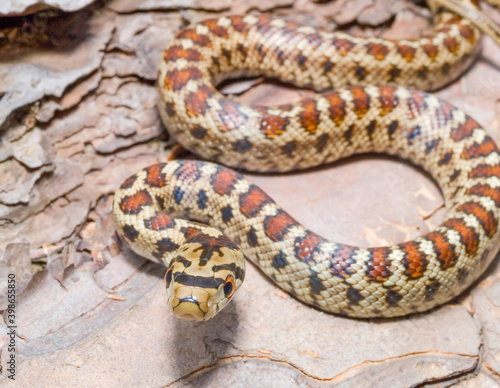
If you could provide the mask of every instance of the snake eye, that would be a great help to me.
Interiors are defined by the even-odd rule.
[[[235,289],[235,284],[234,279],[230,274],[226,279],[224,286],[224,293],[226,297],[226,298],[230,298],[234,293]]]
[[[166,288],[168,288],[171,282],[173,273],[173,269],[171,266],[167,271],[165,275],[165,280]]]

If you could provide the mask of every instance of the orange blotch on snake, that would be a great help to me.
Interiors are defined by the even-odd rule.
[[[131,196],[125,196],[120,203],[120,208],[124,214],[137,214],[141,211],[143,206],[149,206],[153,204],[153,200],[147,190],[142,190]]]
[[[162,171],[166,164],[164,163],[160,163],[162,164],[157,164],[149,167],[144,170],[147,172],[146,182],[149,186],[154,187],[160,187],[164,186],[166,181],[165,179],[165,175]]]
[[[229,195],[232,191],[238,179],[238,175],[232,171],[224,168],[219,168],[221,169],[211,176],[211,181],[212,187],[216,193],[223,195]]]
[[[280,209],[277,214],[273,216],[267,216],[264,220],[264,231],[267,237],[274,241],[278,241],[282,240],[285,235],[290,227],[298,224],[295,220],[285,212]]]
[[[355,86],[350,88],[353,98],[354,106],[354,110],[356,114],[360,119],[365,116],[370,108],[370,96],[366,92],[364,88],[360,86]]]
[[[307,232],[306,237],[297,237],[295,240],[295,254],[297,258],[303,261],[307,261],[312,260],[315,253],[320,249],[319,244],[325,240],[318,235],[312,232]]]
[[[227,38],[228,36],[228,32],[226,28],[220,25],[218,25],[218,19],[211,19],[204,21],[200,24],[207,26],[210,31],[216,35],[222,38]]]
[[[405,256],[403,259],[403,263],[405,267],[405,275],[413,279],[421,277],[427,266],[427,262],[426,258],[424,254],[418,250],[419,244],[413,241],[412,241],[400,244],[400,248],[405,252]]]
[[[498,148],[492,139],[488,137],[481,143],[475,143],[464,149],[462,153],[462,158],[467,159],[471,159],[479,157],[484,157],[494,152],[498,152]]]
[[[483,178],[496,177],[500,179],[500,165],[495,165],[493,166],[485,164],[480,164],[472,169],[469,174],[469,178]]]
[[[355,45],[356,44],[347,39],[339,38],[334,38],[333,43],[340,55],[344,56],[348,54],[352,49]]]
[[[205,47],[207,47],[211,46],[211,42],[210,37],[206,35],[198,34],[195,29],[191,28],[189,28],[182,31],[177,35],[177,39],[186,39],[190,40],[197,45]]]
[[[196,68],[192,67],[180,70],[176,70],[168,71],[165,78],[164,85],[167,89],[177,91],[185,87],[190,80],[194,80],[201,79],[203,76],[202,72]]]
[[[375,58],[375,59],[380,61],[384,59],[386,59],[385,58],[389,52],[389,51],[388,47],[384,44],[371,42],[367,44],[367,49],[369,54]]]
[[[397,44],[397,49],[399,54],[404,58],[406,62],[411,62],[413,59],[415,55],[416,49],[413,47],[403,44]]]
[[[495,233],[497,229],[498,222],[494,215],[492,211],[487,210],[480,204],[471,200],[470,202],[465,203],[458,207],[457,210],[465,212],[465,213],[474,215],[478,220],[480,224],[483,228],[485,232],[488,237],[492,237]]]
[[[440,267],[443,269],[447,269],[453,265],[457,259],[454,247],[447,239],[446,235],[442,233],[438,232],[432,232],[425,236],[429,240],[433,243],[434,250],[440,263]]]
[[[299,121],[303,128],[307,131],[313,134],[316,132],[319,124],[320,113],[317,109],[315,100],[307,100],[302,102],[302,106],[303,110],[299,116]]]
[[[189,93],[185,100],[185,104],[187,113],[191,116],[197,116],[205,114],[209,106],[206,100],[214,94],[214,90],[206,85],[200,85],[196,93]]]
[[[184,59],[188,61],[201,61],[201,54],[198,50],[190,48],[186,49],[179,45],[174,45],[167,49],[164,53],[163,57],[165,61],[175,61],[178,59]]]
[[[456,231],[460,234],[462,243],[465,247],[467,254],[472,254],[476,252],[479,247],[479,235],[475,232],[473,228],[467,226],[464,220],[460,218],[455,218],[446,221],[441,225]]]
[[[494,188],[488,185],[484,184],[478,184],[474,186],[473,186],[467,190],[466,194],[468,195],[472,195],[481,197],[485,196],[489,197],[495,202],[496,206],[500,207],[500,188]]]
[[[370,258],[367,264],[367,276],[375,281],[379,282],[383,282],[387,280],[392,274],[390,268],[391,264],[391,260],[388,258],[390,251],[387,247],[371,248],[370,251]]]
[[[261,119],[260,124],[260,130],[265,133],[268,138],[274,138],[284,133],[289,123],[289,119],[285,117],[282,117],[265,113]]]
[[[389,86],[382,86],[379,88],[380,94],[379,99],[381,106],[381,115],[385,115],[391,112],[398,104],[398,98],[395,93],[396,88]]]
[[[341,125],[345,118],[346,114],[345,102],[337,92],[328,92],[323,94],[323,97],[327,100],[329,104],[328,108],[329,118],[334,121],[336,125]]]
[[[480,127],[478,123],[473,119],[469,117],[467,117],[466,121],[455,128],[451,130],[451,138],[456,141],[459,141],[471,136],[474,130]]]
[[[158,231],[166,229],[173,227],[174,223],[171,217],[170,217],[166,214],[162,212],[157,212],[155,216],[144,220],[144,224],[147,229]]]
[[[251,185],[248,192],[241,194],[239,200],[241,213],[247,217],[247,218],[254,217],[258,214],[265,204],[269,203],[271,199],[266,193],[256,186]]]

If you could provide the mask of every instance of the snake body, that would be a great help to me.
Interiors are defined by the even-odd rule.
[[[166,278],[171,308],[180,317],[199,320],[210,318],[225,305],[244,278],[243,254],[259,266],[279,287],[306,303],[329,312],[355,317],[393,317],[424,311],[451,300],[475,281],[496,255],[499,247],[500,191],[500,156],[497,146],[480,125],[461,110],[431,94],[406,88],[434,90],[456,78],[469,66],[478,50],[480,33],[471,22],[444,11],[437,15],[433,30],[416,40],[392,41],[356,38],[340,32],[327,32],[263,16],[234,16],[208,20],[184,29],[167,47],[159,68],[160,111],[167,128],[183,146],[202,157],[232,167],[255,171],[284,171],[312,167],[358,153],[381,152],[402,157],[427,170],[438,183],[444,195],[447,212],[444,222],[431,232],[412,241],[385,247],[361,248],[329,241],[298,223],[258,187],[233,170],[212,163],[196,161],[174,161],[149,167],[127,179],[115,195],[114,213],[117,232],[137,252],[168,267]],[[219,93],[213,84],[240,74],[270,76],[298,86],[327,91],[293,105],[266,107],[240,105]],[[211,228],[176,217],[184,217],[211,224]]]

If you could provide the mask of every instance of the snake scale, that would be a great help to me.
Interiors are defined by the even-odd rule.
[[[433,28],[415,40],[390,41],[376,38],[356,38],[342,32],[328,32],[261,15],[219,17],[186,27],[168,44],[159,67],[160,113],[168,130],[182,146],[206,159],[242,170],[281,172],[313,167],[358,153],[379,152],[399,156],[427,170],[443,191],[447,212],[444,222],[433,231],[414,240],[386,247],[361,248],[330,241],[303,227],[258,187],[232,169],[208,162],[181,160],[150,166],[127,179],[116,192],[113,211],[118,235],[136,252],[167,267],[165,278],[170,309],[179,317],[191,320],[209,319],[225,306],[245,278],[244,255],[259,266],[277,285],[301,301],[325,311],[353,317],[394,317],[424,311],[451,300],[474,282],[494,258],[499,248],[500,190],[500,155],[496,144],[479,124],[457,107],[421,90],[435,90],[457,78],[472,62],[479,48],[480,32],[472,22],[444,10],[436,15]],[[322,92],[295,104],[267,107],[242,105],[219,93],[214,86],[223,79],[243,74],[265,76]]]

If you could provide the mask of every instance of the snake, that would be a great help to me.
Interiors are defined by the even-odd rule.
[[[169,309],[179,318],[195,321],[211,319],[226,306],[245,279],[245,257],[257,265],[277,286],[306,304],[331,313],[354,318],[397,317],[426,311],[452,300],[475,282],[497,255],[500,241],[500,153],[494,141],[475,120],[458,108],[430,93],[458,78],[470,66],[480,49],[482,19],[462,17],[439,7],[432,27],[415,40],[391,40],[355,37],[341,31],[331,32],[264,15],[221,16],[184,27],[167,46],[159,66],[159,113],[169,133],[184,148],[198,155],[202,160],[172,160],[147,167],[126,179],[114,195],[113,214],[118,235],[135,253],[166,266],[165,284]],[[439,185],[445,201],[446,217],[436,229],[411,241],[382,247],[358,247],[327,240],[300,224],[261,189],[242,175],[241,171],[282,173],[327,164],[352,155],[370,152],[383,153],[402,158],[426,170]],[[274,106],[244,105],[220,93],[215,87],[224,80],[244,75],[272,78],[317,92],[297,103]]]

